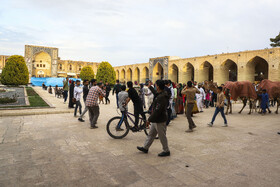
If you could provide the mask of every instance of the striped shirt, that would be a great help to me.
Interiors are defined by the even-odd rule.
[[[103,90],[98,86],[94,86],[92,87],[91,87],[87,96],[86,101],[86,106],[98,106],[98,99],[100,95],[105,96],[106,94],[105,90]]]

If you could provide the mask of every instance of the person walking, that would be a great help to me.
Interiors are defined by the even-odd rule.
[[[84,110],[78,119],[79,121],[83,122],[86,120],[83,120],[83,117],[88,110],[88,107],[86,105],[86,100],[89,90],[89,82],[86,78],[83,82],[84,86],[83,87],[83,100],[85,105],[85,109]],[[95,84],[96,81],[95,78],[94,80],[93,78]]]
[[[108,83],[109,82],[106,82],[105,87],[106,93],[105,100],[105,104],[109,103],[110,105],[109,93],[110,95],[111,87]]]
[[[91,128],[92,129],[99,128],[96,125],[99,115],[100,111],[99,110],[98,99],[100,94],[101,95],[105,96],[106,94],[105,90],[102,90],[103,85],[101,84],[103,83],[98,83],[97,86],[94,86],[90,88],[86,101],[86,105],[88,108],[89,113],[89,117]]]
[[[162,152],[157,155],[161,157],[170,156],[170,151],[168,145],[168,141],[166,136],[166,132],[167,126],[166,127],[167,115],[167,108],[169,100],[169,98],[167,94],[164,90],[165,88],[165,84],[163,80],[157,80],[156,83],[157,94],[154,101],[152,105],[152,112],[147,122],[148,126],[151,122],[150,130],[146,140],[143,147],[137,146],[137,149],[143,152],[144,153],[148,153],[148,151],[153,142],[157,135],[158,134],[161,144],[162,144],[163,152]]]
[[[212,127],[216,117],[219,112],[220,112],[224,120],[224,124],[223,127],[227,127],[228,126],[226,116],[225,118],[224,109],[224,101],[225,97],[223,91],[222,92],[223,88],[222,87],[218,87],[217,92],[218,90],[217,97],[216,109],[215,111],[211,122],[207,124],[209,125],[208,126]]]
[[[76,85],[74,89],[74,94],[75,102],[76,106],[75,104],[74,117],[78,116],[75,114],[77,114],[77,110],[79,107],[79,112],[81,116],[82,110],[82,106],[80,101],[82,92],[83,92],[83,90],[80,86],[80,80],[76,80]]]
[[[267,111],[266,112],[267,107],[269,111],[271,114],[271,112],[268,106],[269,99],[268,92],[267,94],[266,89],[263,89],[262,92],[261,96],[260,94],[261,100],[261,107],[262,111],[261,114],[264,115],[265,115]]]
[[[63,89],[64,101],[64,105],[66,103],[68,96],[69,85],[68,80],[69,82],[68,78],[69,79],[67,76],[66,78],[63,82]]]
[[[119,109],[118,100],[118,94],[121,90],[121,83],[120,85],[119,80],[116,80],[116,83],[113,89],[113,91],[112,95],[114,95],[115,92],[116,94],[117,109],[118,107]]]
[[[191,81],[188,81],[187,83],[187,87],[184,88],[181,93],[185,95],[186,95],[187,106],[186,109],[186,114],[188,121],[189,125],[189,129],[185,132],[193,132],[193,128],[196,128],[196,126],[193,120],[192,119],[192,111],[194,107],[195,103],[195,95],[200,93],[200,91],[196,88],[193,85]]]
[[[196,96],[197,106],[201,113],[202,111],[203,113],[203,108],[205,97],[205,93],[203,87],[202,89],[202,85],[200,82],[198,85],[198,90],[200,91],[199,95],[197,92]]]

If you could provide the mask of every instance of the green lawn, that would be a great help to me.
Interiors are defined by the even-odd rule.
[[[49,106],[38,94],[34,91],[32,87],[26,87],[26,91],[29,99],[30,105],[29,107],[45,107]]]
[[[27,94],[30,104],[30,106],[6,106],[0,107],[1,108],[14,108],[31,107],[49,107],[49,105],[36,93],[32,87],[26,87],[26,90]]]

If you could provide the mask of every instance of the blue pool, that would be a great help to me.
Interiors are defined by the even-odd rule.
[[[43,82],[46,86],[50,86],[55,87],[57,84],[59,87],[63,87],[63,80],[65,80],[65,78],[58,78],[54,77],[44,78],[31,77],[31,84],[34,86],[42,86]],[[74,81],[78,80],[76,78],[69,78],[69,80],[74,80]],[[79,80],[80,80],[82,79],[78,79]]]

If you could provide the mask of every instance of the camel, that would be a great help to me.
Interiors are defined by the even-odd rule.
[[[249,104],[250,110],[248,114],[251,114],[253,109],[254,103],[257,98],[257,96],[256,92],[252,83],[248,81],[241,81],[235,82],[227,81],[224,87],[225,96],[228,101],[227,109],[225,114],[231,114],[232,112],[232,107],[231,98],[236,101],[238,98],[238,97],[242,100],[243,104],[243,106],[241,110],[237,113],[241,114],[247,103],[249,100]],[[210,82],[205,86],[209,89],[210,89],[216,93],[216,91],[217,87],[211,82]]]
[[[275,113],[278,114],[278,109],[280,105],[280,82],[275,82],[265,79],[266,80],[262,80],[258,86],[258,90],[266,89],[270,99],[272,100],[276,100],[277,102],[276,109]]]

